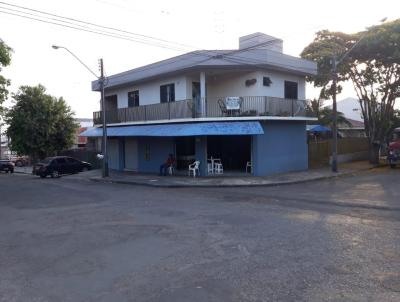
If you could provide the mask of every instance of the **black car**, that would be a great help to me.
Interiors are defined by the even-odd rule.
[[[7,173],[13,173],[14,171],[14,165],[11,161],[7,160],[0,160],[0,171],[3,171]]]
[[[40,176],[42,179],[49,175],[53,178],[55,177],[59,177],[64,174],[72,174],[80,172],[85,171],[91,170],[92,166],[90,163],[84,162],[70,157],[64,156],[58,156],[54,157],[49,157],[45,159],[39,163],[33,166],[32,174]]]

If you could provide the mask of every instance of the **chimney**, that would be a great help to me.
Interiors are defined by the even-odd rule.
[[[274,37],[263,33],[257,32],[256,33],[250,34],[239,38],[239,49],[251,48],[258,49],[263,49],[270,50],[282,53],[283,51],[283,40]]]

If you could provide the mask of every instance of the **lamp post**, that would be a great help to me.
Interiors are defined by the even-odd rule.
[[[332,172],[338,172],[337,157],[337,103],[336,99],[337,93],[336,94],[337,84],[337,67],[364,38],[367,34],[367,30],[354,45],[345,53],[338,59],[335,54],[332,58],[332,102],[333,100],[332,109],[332,119],[333,117],[332,126],[332,136],[333,134],[332,143],[332,162],[331,166]],[[379,21],[383,24],[387,19],[386,17]]]
[[[99,59],[100,69],[100,77],[94,72],[82,61],[72,52],[67,48],[62,46],[52,45],[52,49],[63,49],[70,53],[75,59],[79,62],[93,75],[99,80],[100,89],[101,97],[101,101],[102,123],[103,132],[102,139],[102,152],[103,156],[102,175],[103,178],[109,176],[108,162],[107,141],[106,115],[106,111],[104,91],[105,82],[103,62],[103,59]]]

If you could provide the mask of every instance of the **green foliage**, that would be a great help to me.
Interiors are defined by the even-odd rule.
[[[45,93],[46,89],[41,85],[32,87],[28,86],[21,86],[16,94],[12,94],[16,104],[7,112],[5,120],[8,125],[7,134],[11,139],[11,148],[20,154],[29,155],[36,159],[54,155],[59,151],[69,148],[72,145],[76,131],[77,125],[74,120],[74,115],[70,108],[63,99],[54,97]]]
[[[4,41],[0,39],[0,71],[1,73],[3,67],[8,66],[11,62],[11,55],[12,49],[4,43]],[[10,85],[10,80],[7,79],[0,75],[0,117],[2,116],[4,109],[2,106],[8,95],[8,91],[6,87]]]
[[[317,87],[321,88],[321,98],[329,98],[332,94],[332,60],[335,56],[338,63],[337,68],[338,92],[342,91],[340,84],[349,79],[352,83],[360,101],[366,134],[369,139],[371,146],[382,144],[390,131],[393,118],[396,99],[400,97],[400,19],[380,25],[371,27],[362,32],[350,34],[325,30],[317,33],[314,41],[303,50],[301,57],[317,62],[319,70],[317,76],[307,78]],[[376,153],[375,162],[378,158]]]

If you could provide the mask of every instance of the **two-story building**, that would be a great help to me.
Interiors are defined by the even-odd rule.
[[[306,117],[305,86],[305,76],[317,74],[317,65],[313,62],[283,54],[283,41],[260,32],[239,38],[239,49],[233,50],[203,50],[191,52],[152,64],[107,77],[105,92],[105,101],[108,138],[109,165],[111,169],[158,173],[160,165],[171,152],[177,159],[178,169],[187,170],[187,165],[195,160],[200,161],[200,169],[203,175],[207,175],[207,158],[221,158],[225,171],[245,171],[247,162],[252,162],[252,175],[261,176],[291,171],[306,170],[308,165],[306,122],[314,118]],[[82,134],[84,136],[101,138],[102,132],[101,124],[102,112],[94,112],[94,124],[99,126]],[[99,91],[99,81],[94,81],[91,86],[94,91]]]

